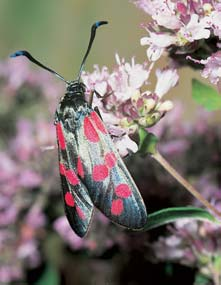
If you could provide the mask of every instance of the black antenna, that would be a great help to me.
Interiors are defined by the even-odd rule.
[[[60,79],[68,84],[68,80],[67,82],[63,77],[53,70],[47,67],[34,58],[29,52],[22,50],[21,51],[17,51],[9,56],[13,58],[19,56],[26,56],[30,61],[43,68],[44,69],[45,69],[56,76]]]
[[[30,61],[43,68],[44,69],[45,69],[56,76],[60,79],[68,84],[70,83],[63,78],[63,77],[53,70],[46,66],[41,63],[32,56],[29,52],[24,50],[19,50],[21,51],[16,51],[16,52],[10,55],[10,57],[15,58],[13,57],[23,56],[27,57]],[[80,71],[79,72],[77,81],[79,82],[80,80],[83,68],[84,68],[85,62],[89,53],[93,42],[96,34],[96,30],[99,26],[109,23],[106,21],[99,21],[95,23],[94,23],[91,28],[91,33],[89,43],[87,50],[80,67]]]
[[[81,64],[77,80],[79,83],[81,76],[82,72],[85,64],[85,62],[89,53],[95,37],[96,33],[96,29],[100,26],[105,24],[109,24],[108,23],[107,21],[99,21],[95,23],[94,23],[91,28],[91,33],[88,47],[84,57]]]

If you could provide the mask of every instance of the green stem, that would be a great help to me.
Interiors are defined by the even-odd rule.
[[[212,205],[197,191],[194,187],[177,172],[162,156],[159,152],[157,152],[151,155],[161,166],[162,166],[177,180],[180,184],[184,186],[187,191],[188,191],[197,199],[208,209],[212,211],[213,213],[219,217],[221,217],[221,213]]]

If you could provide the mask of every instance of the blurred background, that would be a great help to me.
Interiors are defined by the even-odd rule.
[[[158,238],[169,234],[166,227],[138,235],[124,230],[112,224],[100,214],[96,213],[89,236],[82,241],[74,235],[64,217],[57,163],[57,150],[44,150],[48,146],[54,146],[56,142],[53,120],[53,113],[65,89],[64,84],[46,72],[32,65],[24,59],[9,59],[9,55],[17,50],[27,50],[40,61],[53,69],[69,80],[76,77],[89,40],[90,27],[96,20],[106,20],[110,23],[99,30],[85,68],[92,73],[94,63],[111,69],[115,66],[115,52],[128,61],[134,56],[137,63],[142,63],[147,60],[145,47],[140,46],[140,38],[146,34],[139,24],[148,22],[148,17],[127,0],[94,1],[78,0],[37,0],[0,0],[0,7],[0,101],[0,186],[0,284],[63,285],[81,284],[90,285],[146,284],[153,281],[155,285],[177,284],[184,280],[186,284],[193,284],[198,260],[183,249],[160,249],[165,258],[159,258],[156,253],[159,249]],[[179,85],[171,90],[166,97],[178,101],[174,110],[160,126],[161,151],[195,186],[200,187],[206,198],[219,197],[220,190],[217,177],[218,167],[220,163],[220,131],[216,122],[220,119],[217,111],[209,114],[198,107],[191,97],[191,77],[203,80],[197,71],[185,67],[179,70],[180,78]],[[126,162],[136,181],[150,212],[171,206],[193,205],[200,206],[170,176],[150,159],[145,160],[131,156]],[[210,248],[216,249],[212,242],[220,232],[210,228],[211,236]],[[207,229],[201,226],[202,244],[206,239],[204,234]],[[155,67],[165,66],[167,60],[161,59]],[[150,79],[153,89],[156,82],[154,71]],[[196,224],[189,229],[191,233],[199,229]],[[170,257],[183,257],[184,262],[175,260]],[[180,244],[187,242],[184,238]],[[170,235],[174,238],[172,230]]]

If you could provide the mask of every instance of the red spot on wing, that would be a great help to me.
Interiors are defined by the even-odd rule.
[[[117,216],[121,215],[121,213],[122,213],[124,209],[123,202],[121,199],[117,199],[112,201],[111,211],[112,215],[116,215]]]
[[[66,145],[64,136],[61,125],[62,124],[58,123],[56,125],[57,137],[59,146],[63,151],[66,147]]]
[[[66,173],[65,165],[61,163],[59,163],[59,167],[60,173],[61,175],[65,175]]]
[[[68,206],[73,207],[74,207],[75,203],[74,199],[71,193],[69,192],[66,193],[64,199],[65,197],[65,202]]]
[[[76,209],[78,215],[80,219],[85,220],[86,218],[85,214],[84,213],[81,208],[77,206]]]
[[[79,180],[77,176],[74,171],[75,170],[70,170],[72,169],[68,170],[65,172],[66,177],[70,184],[75,185],[77,185],[79,182]]]
[[[95,165],[92,172],[92,177],[94,181],[102,181],[106,178],[108,177],[109,173],[108,169],[106,165]]]
[[[92,142],[97,142],[99,141],[99,137],[96,130],[95,129],[89,118],[90,117],[85,117],[84,122],[84,133],[87,139]]]
[[[84,178],[84,171],[82,162],[80,157],[78,157],[77,166],[77,171],[78,175],[82,178]]]
[[[96,125],[96,126],[102,133],[106,134],[107,132],[107,131],[102,121],[96,112],[95,111],[91,113],[91,117],[93,121]]]
[[[123,198],[128,198],[131,194],[132,192],[130,188],[127,184],[122,184],[124,183],[120,184],[115,188],[115,192],[118,197]]]
[[[105,161],[106,165],[110,168],[113,168],[115,166],[117,159],[114,153],[112,152],[108,153],[105,155]]]

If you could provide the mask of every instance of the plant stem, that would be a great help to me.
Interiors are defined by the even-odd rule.
[[[151,155],[161,166],[162,166],[177,180],[180,184],[184,186],[187,191],[188,191],[197,199],[207,208],[213,212],[213,213],[219,217],[221,217],[221,213],[212,205],[185,179],[169,164],[167,160],[165,160],[159,152],[157,152]]]

